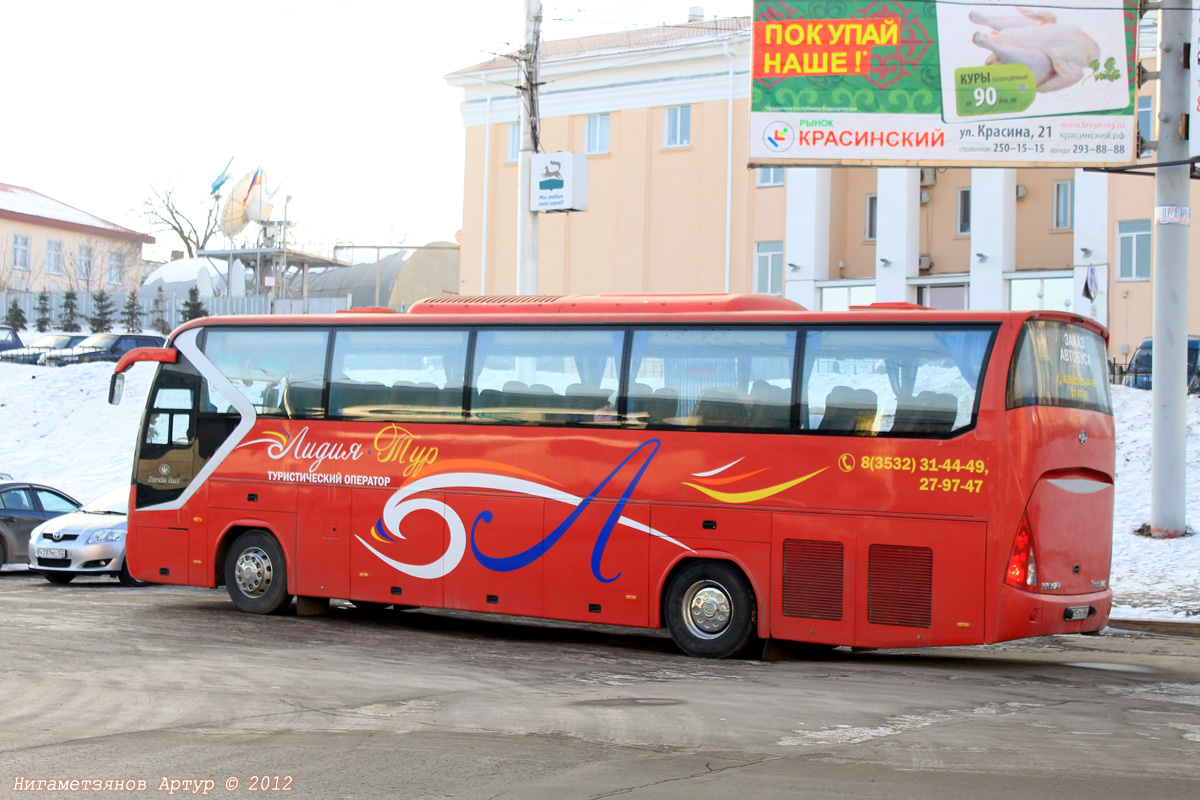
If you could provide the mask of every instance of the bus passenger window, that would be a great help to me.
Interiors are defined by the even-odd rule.
[[[671,426],[709,428],[787,430],[790,426],[792,381],[796,336],[794,331],[765,328],[742,328],[720,329],[690,328],[635,331],[633,339],[628,398],[628,423],[643,426]]]
[[[324,373],[329,332],[323,330],[215,327],[207,329],[204,347],[205,354],[238,391],[253,405],[258,415],[306,419],[323,417]],[[214,385],[206,381],[203,409],[210,413],[235,413],[230,398],[224,397]]]
[[[801,399],[801,428],[829,434],[873,436],[879,435],[944,437],[972,425],[979,385],[995,327],[956,328],[875,325],[869,328],[833,327],[806,330]]]
[[[512,424],[535,424],[613,426],[617,424],[617,394],[624,337],[623,330],[525,328],[482,329],[477,335],[471,392],[470,419],[480,422],[504,422]]]
[[[397,327],[389,329],[345,329],[335,332],[330,393],[330,416],[347,419],[447,422],[462,420],[463,377],[465,370],[468,333],[464,330],[434,330]]]

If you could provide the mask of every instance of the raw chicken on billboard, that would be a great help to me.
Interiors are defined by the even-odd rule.
[[[974,5],[941,5],[938,9],[938,35],[940,44],[943,118],[955,122],[981,118],[994,119],[1048,116],[1125,108],[1129,104],[1124,15],[1119,8],[1098,8],[1094,0],[1056,0],[1053,8],[1013,6],[1009,3],[981,3]]]

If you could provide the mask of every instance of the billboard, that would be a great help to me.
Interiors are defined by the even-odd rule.
[[[1136,160],[1135,61],[1138,17],[1136,0],[1050,0],[1050,5],[1020,5],[1007,0],[944,3],[925,0],[761,0],[755,3],[751,80],[750,163],[761,167],[794,164],[898,166],[1118,166]]]

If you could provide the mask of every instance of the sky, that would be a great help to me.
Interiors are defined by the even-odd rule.
[[[202,216],[211,184],[232,156],[232,182],[261,165],[276,196],[274,218],[282,218],[283,197],[291,195],[287,219],[296,223],[288,239],[305,251],[329,253],[335,243],[420,245],[435,240],[452,240],[462,221],[464,127],[459,109],[463,93],[445,83],[445,74],[519,48],[524,37],[523,0],[462,0],[455,4],[406,0],[259,0],[43,2],[5,4],[0,73],[6,77],[5,124],[0,127],[0,182],[29,188],[123,226],[153,234],[159,242],[144,249],[145,257],[163,259],[180,246],[171,233],[150,230],[141,209],[152,188],[170,188],[193,215]],[[565,0],[543,2],[543,39],[550,40],[686,21],[690,5],[702,6],[706,18],[751,14],[752,0]]]

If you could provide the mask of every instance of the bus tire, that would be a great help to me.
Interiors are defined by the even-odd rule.
[[[227,553],[225,563],[225,581],[228,593],[236,607],[242,612],[263,615],[280,613],[291,603],[292,597],[287,591],[287,566],[282,549],[274,537],[263,531],[253,530],[241,534]]]
[[[756,604],[749,584],[738,569],[723,561],[699,561],[686,566],[675,575],[668,587],[665,612],[668,630],[678,647],[687,655],[705,658],[725,658],[738,654],[754,640],[756,625]]]

